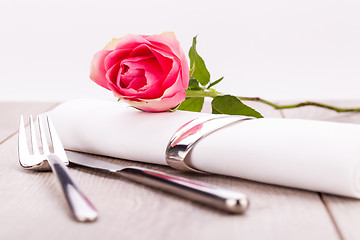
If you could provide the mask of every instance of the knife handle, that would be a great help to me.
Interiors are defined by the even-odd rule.
[[[206,185],[202,183],[166,174],[160,172],[138,167],[127,167],[116,172],[122,176],[139,183],[185,198],[230,213],[242,213],[249,207],[249,202],[245,194],[214,187],[210,185]]]

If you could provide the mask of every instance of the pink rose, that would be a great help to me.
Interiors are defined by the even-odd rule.
[[[189,80],[189,70],[186,58],[174,34],[166,32],[159,35],[128,35],[122,38],[114,39],[106,45],[106,47],[95,54],[92,60],[90,78],[99,85],[113,92],[115,96],[126,101],[133,106],[141,110],[155,112],[166,111],[175,107],[184,100],[186,95],[185,90],[187,89]]]

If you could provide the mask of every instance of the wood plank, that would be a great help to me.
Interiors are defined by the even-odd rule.
[[[360,221],[360,200],[323,194],[322,197],[325,204],[329,211],[329,213],[332,217],[334,222],[337,226],[341,234],[344,239],[360,239],[360,230],[356,223]],[[360,113],[338,113],[328,110],[315,107],[305,107],[295,110],[295,109],[283,111],[285,117],[296,118],[301,118],[340,122],[345,122],[349,123],[360,124]],[[360,101],[327,101],[328,104],[337,104],[338,106],[349,107],[360,107]]]
[[[0,172],[1,180],[0,186],[1,196],[0,223],[2,227],[0,234],[0,239],[23,239],[38,226],[46,226],[36,238],[41,239],[65,239],[69,237],[76,239],[102,239],[107,238],[134,239],[145,239],[150,236],[154,239],[212,239],[227,238],[266,239],[270,236],[275,239],[332,239],[337,239],[335,231],[324,207],[316,194],[309,192],[256,183],[239,179],[217,176],[201,176],[184,174],[168,168],[146,164],[133,163],[117,160],[113,162],[151,168],[210,183],[247,193],[251,201],[251,207],[245,215],[230,215],[215,211],[176,197],[135,184],[125,180],[108,177],[104,174],[90,174],[89,170],[69,169],[75,180],[96,206],[100,213],[100,218],[97,223],[83,224],[76,223],[69,219],[69,213],[60,192],[55,187],[55,180],[51,173],[31,172],[21,169],[17,162],[16,149],[17,143],[15,135],[0,146],[0,155],[4,160]]]
[[[99,210],[100,218],[96,223],[82,224],[70,220],[68,210],[62,195],[56,186],[56,182],[53,175],[48,172],[33,172],[21,169],[18,163],[17,154],[17,136],[12,136],[0,145],[0,154],[2,161],[2,166],[0,170],[0,205],[0,224],[3,228],[0,232],[0,239],[64,239],[68,238],[77,239],[182,239],[285,239],[338,239],[338,235],[318,194],[310,192],[264,184],[223,176],[186,174],[166,167],[106,158],[102,159],[119,164],[141,166],[163,171],[195,180],[198,180],[246,193],[249,197],[252,204],[245,215],[228,215],[188,201],[106,174],[78,168],[69,169],[74,179]],[[38,233],[35,229],[41,229]]]
[[[46,103],[42,102],[1,102],[0,105],[0,143],[6,139],[9,136],[17,131],[20,115],[23,114],[25,118],[31,114],[35,116],[40,113],[48,110],[52,108],[58,104],[49,102]],[[25,121],[28,122],[27,118]]]

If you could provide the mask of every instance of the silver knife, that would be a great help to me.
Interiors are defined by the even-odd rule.
[[[162,172],[134,166],[128,167],[124,167],[104,161],[98,159],[90,154],[71,151],[66,150],[66,153],[70,162],[74,164],[90,168],[102,170],[118,174],[121,176],[134,181],[178,196],[230,213],[243,213],[249,207],[249,202],[247,198],[244,194],[216,187],[199,182],[167,174]]]

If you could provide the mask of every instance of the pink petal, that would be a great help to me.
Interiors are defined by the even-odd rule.
[[[150,44],[150,42],[146,40],[143,36],[131,34],[130,34],[128,35],[127,35],[121,39],[119,41],[116,45],[115,49],[133,49],[142,44]]]
[[[163,91],[164,91],[170,87],[175,84],[176,81],[178,81],[182,82],[182,80],[183,79],[179,78],[180,68],[179,63],[176,61],[174,61],[173,66],[171,70],[168,74],[163,82],[161,87]]]
[[[144,88],[142,87],[146,86],[146,78],[144,76],[141,76],[133,78],[128,87],[128,88],[133,89],[139,91],[139,89]]]
[[[189,79],[189,68],[186,56],[181,48],[179,43],[174,34],[170,32],[166,32],[159,35],[148,36],[144,37],[149,41],[155,46],[156,46],[161,49],[162,47],[165,51],[166,47],[165,48],[164,45],[168,46],[175,55],[179,58],[181,63],[180,62],[182,76],[181,80],[182,80],[184,88],[186,88],[187,90]]]
[[[119,50],[114,50],[105,57],[104,62],[104,67],[106,71],[110,69],[113,65],[117,63],[128,56],[128,55],[131,51],[132,50],[124,49],[117,49]]]
[[[139,45],[133,49],[131,53],[130,52],[129,57],[140,57],[138,56],[142,57],[149,56],[153,57],[153,54],[149,46],[145,44],[141,44]]]
[[[173,66],[174,59],[177,58],[175,55],[169,53],[156,49],[151,49],[154,55],[158,61],[162,68],[165,73],[169,73],[171,70]]]
[[[143,69],[139,69],[129,68],[129,70],[128,71],[124,73],[118,74],[118,78],[119,84],[116,84],[121,88],[131,88],[137,90],[145,85],[146,85],[146,79],[145,74]]]
[[[147,83],[150,85],[154,83],[156,83],[163,80],[166,76],[163,71],[157,60],[153,57],[154,58],[145,58],[137,57],[135,58],[129,58],[123,61],[122,63],[126,65],[131,69],[143,69],[145,73],[145,75],[147,79]]]
[[[115,84],[111,83],[109,83],[109,87],[112,92],[113,92],[114,96],[118,98],[122,98],[123,95],[119,89]]]
[[[150,42],[155,46],[156,46],[161,49],[165,50],[169,49],[179,58],[181,58],[181,54],[180,54],[182,51],[180,47],[180,45],[174,33],[170,32],[165,32],[163,33],[158,35],[154,35],[144,36],[144,38]]]
[[[164,91],[163,96],[166,97],[171,97],[175,95],[179,92],[184,92],[185,94],[185,89],[181,80],[181,75],[179,72],[177,79],[172,86],[169,87]]]
[[[107,77],[108,82],[116,83],[117,77],[119,72],[120,66],[119,62],[118,64],[113,65],[113,67],[108,70],[106,74],[106,79]]]
[[[158,61],[164,72],[166,73],[170,71],[172,66],[173,58],[175,57],[174,54],[171,54],[161,50],[152,48],[148,45],[142,44],[137,47],[137,48],[133,50],[129,56],[133,57],[137,57],[150,56],[155,57]]]
[[[181,58],[180,56],[181,64],[181,74],[182,78],[181,78],[184,89],[186,89],[188,88],[189,80],[189,66],[184,53],[183,51],[180,52]]]
[[[105,88],[110,90],[110,88],[108,86],[108,82],[106,78],[106,71],[104,65],[104,60],[109,53],[111,53],[111,50],[102,50],[96,53],[95,53],[91,62],[90,73],[90,79],[92,80],[99,85]]]
[[[175,107],[184,100],[186,96],[186,92],[178,92],[178,93],[174,95],[171,97],[166,97],[159,99],[151,100],[144,102],[131,101],[127,100],[128,103],[133,106],[145,111],[152,112],[160,112],[167,111]]]

